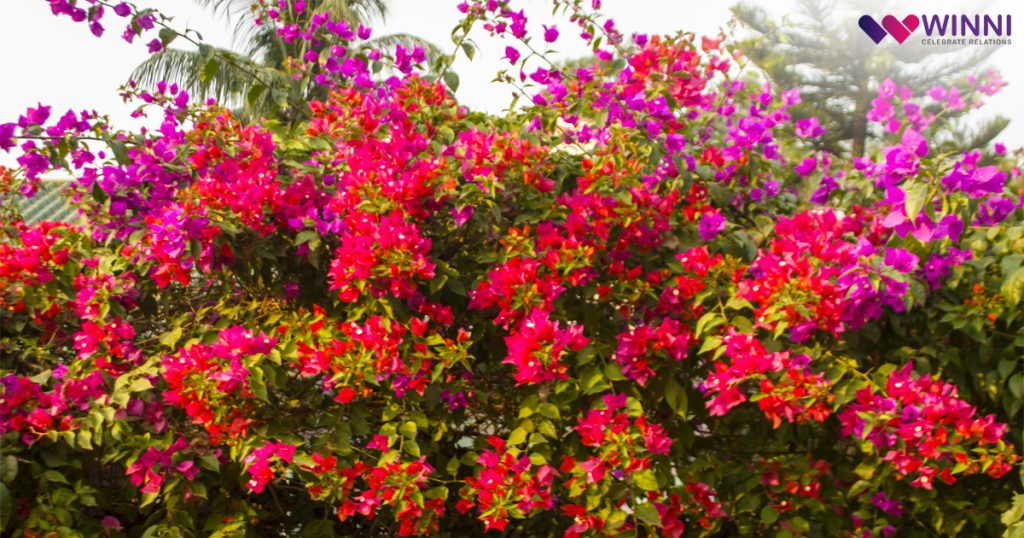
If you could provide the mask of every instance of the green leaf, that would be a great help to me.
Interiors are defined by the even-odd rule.
[[[531,416],[537,412],[538,398],[536,394],[531,394],[524,399],[520,406],[518,418],[522,419]]]
[[[265,402],[269,401],[269,397],[263,371],[262,368],[256,367],[251,368],[250,385],[254,393],[258,399]]]
[[[4,455],[0,462],[0,482],[7,484],[11,483],[16,478],[18,470],[18,460],[12,455]]]
[[[719,337],[709,337],[704,339],[700,349],[699,348],[698,354],[701,355],[718,348],[722,346],[722,339]]]
[[[29,377],[28,379],[37,385],[41,385],[46,383],[50,378],[52,374],[52,370],[45,370],[34,376]]]
[[[107,194],[101,187],[99,183],[94,183],[92,190],[92,195],[94,199],[101,204],[109,198]]]
[[[255,108],[257,103],[267,88],[264,84],[252,84],[246,94],[246,103],[249,108]]]
[[[661,518],[655,506],[651,503],[644,503],[635,507],[635,513],[640,520],[649,525],[659,527],[661,526]]]
[[[77,435],[77,445],[81,448],[87,450],[93,450],[92,439],[92,432],[88,430],[80,430]]]
[[[672,377],[667,377],[665,385],[665,398],[670,407],[680,416],[685,417],[688,409],[688,398],[685,389]]]
[[[773,525],[778,519],[779,515],[778,511],[769,505],[767,505],[762,508],[760,515],[760,518],[765,527],[769,527]]]
[[[722,207],[728,207],[735,195],[735,192],[715,181],[711,181],[707,186],[710,193],[717,206]],[[704,174],[701,174],[702,177],[708,177]],[[700,173],[700,169],[698,169],[698,173]]]
[[[554,420],[559,420],[561,417],[558,408],[554,405],[549,403],[545,403],[540,405],[539,410],[540,414],[546,418]]]
[[[735,310],[749,309],[753,310],[753,306],[748,300],[741,298],[737,297],[732,297],[725,305],[726,309]]]
[[[858,476],[866,480],[871,479],[876,469],[877,465],[877,461],[866,461],[861,463],[855,468],[854,473]]]
[[[589,345],[581,349],[577,354],[577,359],[576,361],[578,366],[582,366],[591,362],[596,358],[596,350],[593,346]]]
[[[53,469],[45,471],[42,475],[42,478],[49,482],[54,483],[58,483],[67,484],[69,483],[66,478],[63,474]]]
[[[607,379],[614,381],[623,381],[627,379],[623,374],[621,368],[618,364],[614,363],[607,363],[604,369],[604,374]]]
[[[443,79],[446,85],[450,88],[453,93],[457,91],[460,81],[459,76],[455,72],[451,71],[446,71],[443,75]]]
[[[45,451],[41,451],[40,456],[44,463],[49,467],[59,467],[67,465],[68,463],[65,457],[59,451],[47,450]]]
[[[200,481],[194,481],[189,484],[188,488],[191,490],[192,494],[198,497],[206,499],[208,498],[207,494],[207,490],[205,484]]]
[[[180,338],[182,334],[182,328],[179,326],[165,333],[160,337],[159,342],[166,347],[173,349],[175,344]]]
[[[209,535],[210,538],[223,538],[236,537],[241,535],[245,535],[244,529],[247,522],[247,519],[243,517],[236,517],[227,523],[219,527],[216,531]]]
[[[461,45],[462,49],[466,55],[471,61],[474,59],[476,51],[475,47],[470,43],[464,41]]]
[[[805,533],[810,531],[810,523],[805,519],[801,517],[797,516],[789,520],[788,522],[794,530]]]
[[[303,244],[320,238],[320,234],[314,230],[303,230],[296,235],[293,244],[294,246],[298,246]]]
[[[271,93],[270,96],[275,105],[280,109],[284,109],[288,108],[289,102],[287,93],[283,91],[276,89],[271,89]]]
[[[998,370],[1000,378],[1004,380],[1008,378],[1015,369],[1019,363],[1019,359],[1007,358],[1002,359],[998,365]]]
[[[1011,509],[1005,512],[1001,516],[1001,522],[1005,525],[1011,525],[1024,519],[1024,494],[1019,494],[1014,496]]]
[[[454,142],[455,138],[455,133],[453,129],[445,125],[441,125],[437,130],[438,140],[439,141],[445,144],[450,144]]]
[[[408,439],[415,439],[418,430],[415,422],[410,420],[405,422],[400,426],[398,430],[402,435]]]
[[[695,336],[701,336],[705,331],[715,327],[724,323],[725,321],[719,313],[710,312],[703,315],[698,321],[695,328]]]
[[[556,430],[551,422],[547,420],[543,420],[538,423],[537,428],[539,433],[548,438],[553,439],[559,438],[559,434]]]
[[[213,455],[207,455],[201,456],[200,461],[200,466],[205,469],[215,472],[219,471],[220,467],[220,463],[217,457]]]
[[[447,288],[454,293],[460,296],[465,297],[467,296],[466,288],[464,284],[457,279],[453,278],[449,278],[446,283]]]
[[[632,476],[633,482],[639,487],[648,491],[654,491],[659,489],[659,484],[656,476],[653,471],[649,469],[636,472]]]
[[[446,470],[449,475],[453,477],[457,477],[460,464],[458,457],[453,456],[449,461],[446,466]]]
[[[429,499],[441,498],[442,499],[447,499],[449,494],[449,489],[445,486],[437,486],[428,490],[424,494],[424,498]]]
[[[850,498],[856,497],[864,491],[872,487],[872,483],[868,480],[859,480],[847,489],[847,496]]]
[[[605,377],[600,368],[594,368],[581,375],[582,382],[581,387],[583,394],[592,394],[604,392],[612,386],[605,380]]]
[[[435,294],[444,286],[448,279],[448,275],[439,272],[435,276],[430,282],[429,289],[431,294]]]
[[[127,153],[127,147],[123,141],[111,139],[108,144],[117,162],[122,165],[131,164]]]
[[[160,40],[164,47],[168,46],[172,42],[177,38],[179,34],[175,31],[169,28],[161,28],[158,34]]]
[[[4,530],[7,528],[13,509],[13,499],[11,493],[6,484],[0,483],[0,530]]]
[[[1018,372],[1009,379],[1008,386],[1012,394],[1019,399],[1024,397],[1024,374]]]
[[[528,433],[526,430],[520,427],[512,431],[507,441],[509,445],[517,445],[525,441]]]
[[[219,61],[214,57],[210,57],[204,65],[199,74],[199,80],[203,83],[209,83],[217,74],[219,70]]]
[[[1012,273],[1006,277],[1000,289],[1000,293],[1009,306],[1016,307],[1021,301],[1024,294],[1024,267],[1019,267]]]
[[[915,221],[928,200],[930,187],[927,183],[915,183],[906,189],[905,207],[907,215],[911,221]]]
[[[146,378],[137,378],[130,384],[129,388],[131,392],[140,392],[148,390],[153,387],[152,383]]]

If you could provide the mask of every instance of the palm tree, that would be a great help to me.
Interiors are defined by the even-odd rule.
[[[203,44],[192,50],[171,47],[151,56],[134,70],[131,78],[145,86],[151,86],[160,81],[174,82],[194,96],[202,99],[213,98],[223,105],[233,107],[239,117],[248,121],[265,117],[274,117],[286,121],[294,120],[306,111],[288,104],[326,97],[324,88],[308,82],[292,80],[284,68],[287,58],[302,58],[309,45],[301,39],[289,44],[280,38],[271,25],[256,25],[257,11],[252,0],[193,0],[198,6],[209,9],[233,23],[233,48],[227,49]],[[309,0],[300,22],[308,21],[315,13],[327,12],[336,20],[345,20],[352,25],[385,22],[388,12],[387,0]],[[391,34],[374,38],[364,43],[361,47],[386,49],[398,45],[424,47],[429,59],[439,56],[438,48],[425,40],[408,34]]]
[[[795,117],[817,116],[828,131],[823,141],[824,147],[837,154],[863,155],[870,131],[865,116],[882,80],[889,78],[910,88],[917,96],[937,84],[948,84],[977,71],[997,47],[977,47],[967,50],[926,47],[913,40],[896,46],[890,38],[885,46],[878,46],[861,33],[855,21],[861,15],[901,12],[881,0],[798,0],[800,14],[796,20],[772,21],[764,9],[748,4],[740,4],[732,7],[736,19],[755,34],[743,46],[746,56],[779,87],[796,87],[801,89],[802,101],[794,110]],[[961,124],[957,139],[948,141],[962,149],[980,147],[992,140],[1008,123],[1009,119],[998,117],[974,128],[966,137]],[[955,120],[951,114],[946,114],[946,120]]]

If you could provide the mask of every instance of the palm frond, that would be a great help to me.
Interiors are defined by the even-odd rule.
[[[176,83],[198,99],[214,99],[224,106],[233,107],[238,117],[250,121],[266,117],[287,122],[294,120],[303,113],[293,104],[327,97],[324,88],[293,79],[284,69],[286,59],[303,57],[310,44],[303,41],[287,44],[270,25],[255,25],[258,11],[254,0],[193,0],[195,4],[228,21],[233,37],[232,49],[201,45],[198,50],[167,49],[150,57],[134,70],[132,78],[146,87],[161,81]],[[297,16],[300,24],[318,13],[329,13],[334,20],[344,20],[353,26],[384,21],[388,14],[388,0],[307,0],[306,10]],[[376,37],[357,46],[364,48],[423,47],[431,64],[444,53],[435,44],[409,34],[400,33]],[[294,19],[295,13],[285,15]]]
[[[136,68],[132,75],[133,79],[145,86],[151,86],[160,81],[177,83],[195,97],[202,99],[212,98],[227,106],[237,105],[257,78],[265,79],[267,74],[264,67],[228,49],[210,47],[202,51],[170,48],[151,56]]]

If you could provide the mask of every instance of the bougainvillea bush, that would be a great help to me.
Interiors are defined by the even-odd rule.
[[[0,144],[19,164],[3,170],[4,226],[0,245],[2,500],[3,532],[26,536],[275,536],[475,535],[560,536],[996,536],[1024,529],[1020,492],[1024,229],[1019,155],[1004,149],[957,151],[933,135],[946,110],[976,106],[1004,85],[992,72],[918,95],[885,80],[869,116],[882,134],[868,158],[850,160],[820,151],[818,120],[789,116],[799,91],[770,88],[743,66],[742,53],[718,37],[622,35],[593,2],[553,2],[567,23],[527,35],[527,15],[511,2],[476,0],[456,6],[466,17],[453,34],[455,52],[473,55],[472,28],[507,43],[498,80],[520,98],[500,117],[472,112],[453,99],[452,54],[429,66],[421,49],[372,50],[360,44],[371,34],[316,11],[319,2],[281,1],[254,6],[282,40],[309,51],[286,65],[293,87],[253,86],[250,96],[272,95],[283,114],[245,125],[226,106],[196,101],[175,85],[124,88],[156,127],[133,132],[118,130],[94,111],[61,114],[42,104],[0,128]],[[101,0],[48,0],[53,12],[103,35],[105,25],[127,25],[123,36],[157,51],[179,35],[152,10]],[[16,200],[33,194],[46,172],[73,176],[67,195],[82,217],[73,223],[26,223],[17,217]],[[571,38],[591,44],[594,60],[570,69],[551,63],[546,51]]]

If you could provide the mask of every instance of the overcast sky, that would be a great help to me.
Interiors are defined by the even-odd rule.
[[[25,108],[40,103],[53,105],[55,113],[88,108],[110,114],[117,126],[131,127],[130,110],[117,95],[116,88],[126,80],[133,67],[148,56],[144,46],[127,44],[119,38],[118,19],[111,14],[107,18],[108,34],[96,40],[84,25],[51,16],[46,0],[4,0],[0,15],[0,48],[5,76],[0,92],[0,122],[15,121]],[[626,36],[637,30],[647,33],[671,33],[680,29],[713,35],[730,21],[729,2],[716,0],[604,0],[604,11]],[[481,50],[472,63],[461,54],[454,67],[461,78],[458,98],[471,107],[497,113],[509,103],[511,89],[490,83],[501,62],[505,43],[480,32],[474,36]],[[461,16],[452,0],[392,0],[389,20],[375,26],[375,34],[405,32],[422,36],[446,50],[451,50],[450,32]],[[1014,35],[1014,44],[1002,46],[990,61],[1003,72],[1010,85],[985,108],[1015,119],[999,139],[1013,147],[1024,146],[1024,38]],[[230,45],[230,35],[226,22],[195,6],[190,0],[137,0],[139,5],[153,7],[174,18],[173,27],[197,29],[211,44]],[[899,8],[906,13],[963,12],[953,0],[899,1]],[[558,42],[561,52],[571,58],[587,53],[580,40],[570,35],[574,27],[564,20],[557,21],[563,36]],[[1018,31],[1024,30],[1024,1],[1005,0],[994,2],[987,12],[1013,14]],[[512,3],[523,8],[537,29],[551,10],[546,0],[519,0]],[[771,1],[775,14],[783,15],[788,0]],[[0,162],[11,162],[2,153]]]

